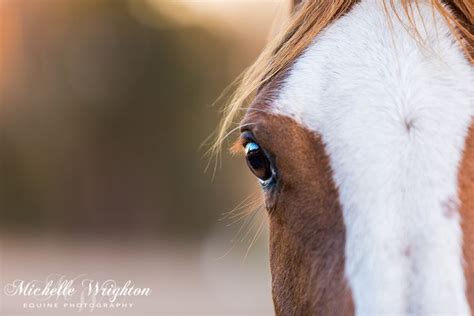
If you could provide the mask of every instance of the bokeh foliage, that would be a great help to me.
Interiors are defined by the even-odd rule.
[[[204,174],[205,160],[200,145],[213,130],[218,120],[217,108],[209,107],[237,73],[228,70],[229,54],[236,47],[232,39],[200,27],[176,25],[164,16],[155,16],[158,25],[148,25],[134,15],[128,1],[115,0],[85,1],[40,0],[21,3],[21,10],[17,10],[21,40],[14,70],[15,78],[1,89],[0,122],[1,191],[0,224],[5,229],[73,234],[77,233],[196,237],[201,236],[215,223],[221,212],[238,202],[244,190],[231,181],[242,174],[243,164],[235,161],[212,182],[210,174]]]

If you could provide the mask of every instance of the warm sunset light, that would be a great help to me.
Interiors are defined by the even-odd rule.
[[[270,278],[265,241],[265,213],[258,206],[261,201],[255,195],[245,203],[255,213],[244,222],[244,209],[240,209],[242,220],[221,214],[230,211],[256,189],[254,182],[241,161],[226,161],[229,171],[217,173],[213,182],[211,173],[203,173],[208,161],[201,146],[212,132],[218,120],[218,106],[211,107],[222,92],[256,57],[265,44],[279,5],[276,1],[45,0],[0,0],[0,157],[2,174],[0,178],[0,278],[12,291],[0,294],[0,315],[50,315],[49,302],[23,302],[24,297],[13,291],[16,285],[51,277],[71,280],[85,275],[101,288],[106,280],[114,280],[119,288],[151,288],[152,294],[117,298],[134,304],[113,309],[103,305],[90,313],[94,315],[207,315],[266,316],[272,314]],[[58,306],[58,315],[74,315],[79,307],[74,299]],[[98,292],[86,290],[84,297],[93,298]],[[78,279],[69,286],[78,290],[81,283]],[[236,273],[235,264],[245,259],[244,263]]]
[[[268,31],[277,16],[282,15],[287,15],[288,11],[289,2],[280,0],[266,1],[232,0],[212,0],[204,1],[182,0],[175,1],[163,0],[145,0],[146,4],[155,11],[166,16],[176,22],[184,26],[203,26],[215,31],[215,32],[230,31],[237,33],[244,34],[248,37],[252,37],[256,38],[268,35]]]
[[[149,316],[394,315],[471,315],[474,311],[474,199],[473,14],[470,0],[0,0],[0,316]]]
[[[9,5],[4,1],[0,1],[0,92],[5,89],[7,84],[13,80],[13,76],[18,75],[19,67],[18,67],[21,39],[21,26],[18,17],[17,6]]]

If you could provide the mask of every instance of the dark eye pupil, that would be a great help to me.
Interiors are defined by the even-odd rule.
[[[264,152],[260,149],[253,150],[248,152],[246,157],[247,163],[249,167],[253,174],[261,180],[268,180],[272,175],[270,164]]]

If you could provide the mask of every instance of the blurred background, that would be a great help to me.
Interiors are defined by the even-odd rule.
[[[151,297],[138,299],[133,310],[103,310],[91,312],[96,315],[273,315],[268,262],[265,211],[259,208],[259,191],[242,158],[223,154],[222,166],[212,178],[212,172],[204,172],[209,159],[204,157],[206,147],[200,147],[219,123],[219,108],[211,106],[221,93],[255,58],[267,40],[276,18],[286,12],[285,1],[229,0],[0,0],[0,286],[15,279],[45,278],[52,273],[64,274],[72,278],[83,273],[99,279],[132,280],[139,286],[152,288]],[[69,311],[29,310],[22,308],[22,298],[4,296],[3,291],[0,301],[0,315],[69,315]]]

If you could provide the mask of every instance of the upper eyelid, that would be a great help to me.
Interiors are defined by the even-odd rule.
[[[231,153],[236,154],[241,153],[245,153],[245,146],[250,142],[254,142],[258,144],[258,143],[250,130],[246,129],[242,129],[241,133],[235,142],[231,145],[229,149]]]
[[[242,146],[245,146],[249,141],[254,142],[258,144],[255,137],[251,131],[247,129],[241,131],[241,134],[239,138],[242,144]]]

